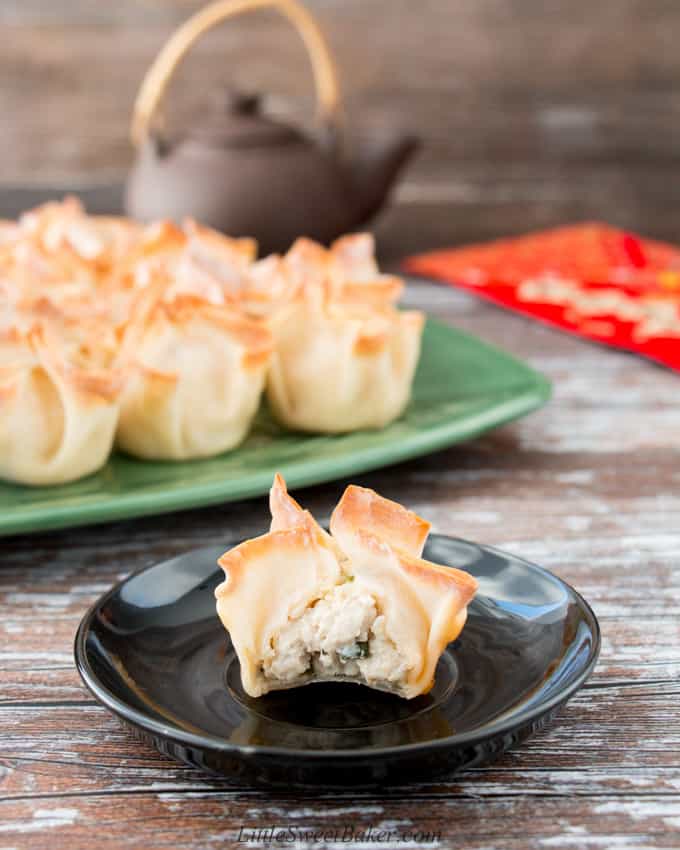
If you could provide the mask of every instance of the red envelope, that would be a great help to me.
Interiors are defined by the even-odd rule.
[[[429,253],[408,258],[403,265],[411,273],[439,279],[468,290],[501,305],[589,339],[642,354],[676,370],[680,370],[680,248],[598,223],[586,223],[488,243]]]

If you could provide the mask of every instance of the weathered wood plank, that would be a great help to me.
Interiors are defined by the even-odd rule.
[[[201,847],[235,846],[241,828],[293,827],[299,845],[332,849],[348,846],[341,839],[348,824],[355,826],[355,833],[372,827],[373,832],[392,830],[392,836],[410,836],[427,831],[435,834],[426,845],[407,839],[402,846],[456,847],[463,840],[467,848],[503,847],[512,850],[524,850],[528,847],[636,847],[677,848],[678,796],[618,796],[581,803],[570,797],[510,797],[467,799],[438,799],[435,805],[423,805],[422,800],[376,800],[364,804],[330,805],[322,809],[294,800],[282,799],[278,805],[206,792],[187,795],[161,792],[157,794],[126,794],[96,798],[67,797],[42,803],[38,809],[21,802],[4,804],[3,838],[17,848],[35,848],[35,839],[49,829],[51,847],[90,848],[94,835],[101,848],[145,847],[152,848],[194,848],[199,837]],[[120,833],[111,828],[122,821],[135,826]],[[315,840],[305,840],[306,830],[322,832]],[[249,846],[265,846],[261,840]],[[366,841],[357,846],[374,846]]]
[[[348,806],[357,801],[366,804],[378,799],[436,801],[443,798],[472,798],[564,796],[595,798],[637,794],[642,797],[661,795],[672,797],[678,795],[680,787],[680,767],[676,765],[591,765],[585,760],[566,766],[555,765],[549,769],[537,764],[538,758],[512,758],[517,754],[509,753],[493,765],[426,782],[421,781],[374,791],[345,789],[323,790],[314,793],[290,795],[290,800],[302,800],[321,813],[332,803]],[[80,797],[89,795],[102,797],[116,794],[171,793],[178,795],[221,792],[226,797],[256,801],[264,808],[281,805],[282,792],[271,792],[258,789],[228,787],[221,779],[208,777],[189,767],[169,761],[153,750],[135,753],[131,751],[123,759],[116,753],[89,750],[86,754],[58,753],[40,758],[31,755],[9,756],[2,759],[3,785],[0,805],[21,800],[56,800],[65,796]]]
[[[0,798],[77,793],[122,792],[129,786],[149,787],[148,783],[161,781],[155,771],[165,765],[170,767],[169,781],[177,776],[177,769],[149,746],[139,742],[103,708],[91,702],[73,704],[64,701],[46,705],[0,706],[0,717],[3,733],[0,755],[4,774],[0,783]],[[678,728],[668,719],[675,716],[680,686],[677,676],[674,681],[663,681],[589,689],[578,695],[561,711],[554,723],[498,762],[498,767],[515,769],[518,777],[508,776],[509,787],[525,771],[549,765],[551,770],[588,768],[628,770],[680,769],[678,754]],[[437,780],[434,785],[456,786],[459,780],[455,777],[448,782]]]

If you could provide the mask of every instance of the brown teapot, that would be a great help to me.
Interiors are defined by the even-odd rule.
[[[135,105],[132,136],[139,152],[127,183],[126,206],[129,215],[142,220],[191,217],[233,236],[247,235],[256,237],[263,252],[286,250],[297,236],[305,235],[326,243],[343,233],[360,227],[379,211],[397,174],[418,145],[417,138],[392,133],[362,139],[351,156],[342,150],[338,83],[334,64],[324,37],[309,12],[295,0],[217,0],[186,21],[169,40],[146,75]],[[240,12],[265,7],[276,8],[296,26],[308,50],[314,72],[321,132],[316,138],[262,114],[257,96],[231,95],[221,114],[190,128],[176,140],[169,140],[151,127],[154,114],[173,71],[196,39],[204,32],[222,20]]]

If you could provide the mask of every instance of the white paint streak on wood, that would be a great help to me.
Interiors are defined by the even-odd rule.
[[[74,599],[73,595],[47,592],[42,592],[20,593],[10,593],[5,596],[5,604],[12,606],[18,606],[27,605],[33,607],[64,607],[73,603]]]
[[[0,823],[0,832],[16,832],[21,833],[36,832],[40,832],[74,824],[78,820],[80,812],[77,808],[62,808],[44,809],[40,808],[35,810],[32,816],[32,820],[21,824],[4,824]]]
[[[592,470],[585,469],[583,470],[575,470],[568,472],[561,473],[555,476],[555,480],[560,483],[583,485],[589,485],[594,481],[595,475]]]
[[[568,531],[575,532],[583,532],[589,529],[592,524],[592,519],[588,516],[572,515],[564,518],[563,522],[564,526]]]
[[[342,817],[354,814],[364,817],[383,814],[385,808],[380,805],[351,805],[340,807],[322,807],[318,805],[305,807],[285,808],[269,805],[263,808],[254,807],[247,810],[249,815],[255,817],[280,817],[294,820],[314,818],[329,818]]]
[[[596,805],[593,810],[596,815],[620,814],[635,821],[645,820],[652,817],[659,818],[669,826],[675,826],[680,818],[680,798],[670,800],[658,799],[626,799],[609,801]],[[668,823],[669,819],[673,821],[672,825]]]
[[[588,847],[603,848],[607,850],[614,850],[619,847],[628,850],[654,850],[654,845],[640,840],[637,835],[613,835],[609,833],[598,835],[588,834],[585,829],[575,829],[570,831],[566,830],[563,834],[540,839],[540,846],[545,847],[570,848],[584,848]]]

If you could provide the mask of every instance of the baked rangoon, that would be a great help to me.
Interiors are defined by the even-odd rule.
[[[239,658],[243,689],[253,697],[318,681],[342,681],[362,684],[410,699],[431,689],[436,666],[443,649],[461,632],[467,618],[467,606],[477,590],[477,581],[464,571],[434,564],[420,558],[430,527],[428,523],[407,509],[365,488],[349,485],[332,515],[329,534],[287,494],[284,480],[277,474],[270,494],[271,532],[238,545],[218,559],[227,577],[216,589],[217,611]]]

